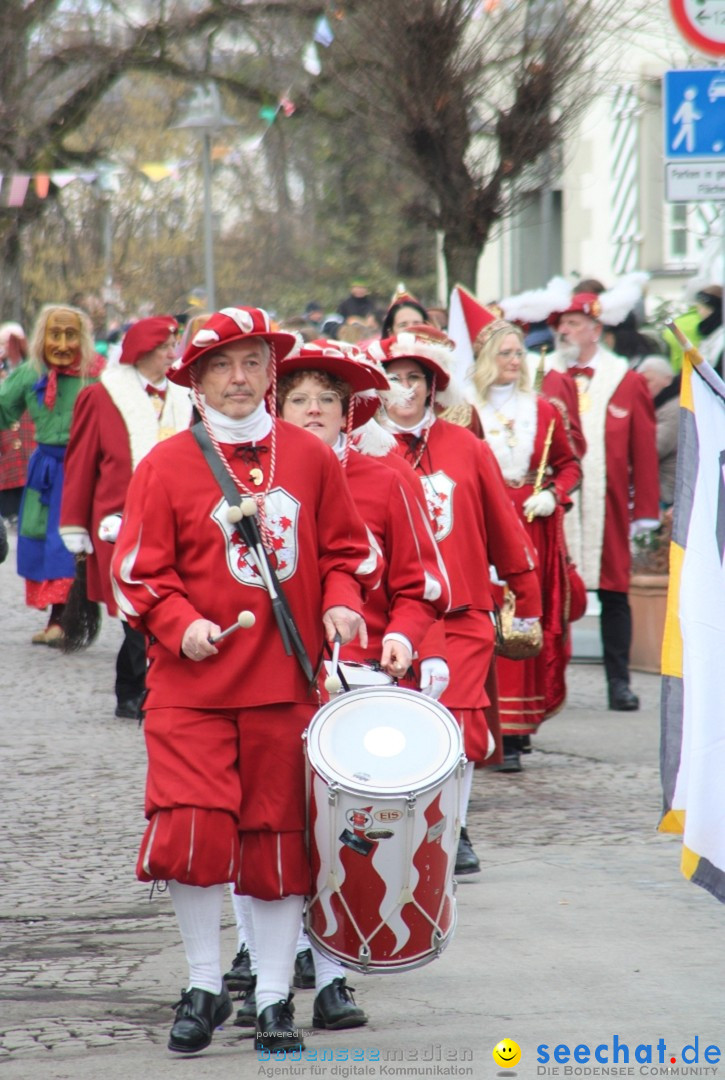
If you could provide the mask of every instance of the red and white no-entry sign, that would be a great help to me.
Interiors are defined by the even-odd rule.
[[[670,0],[670,7],[673,18],[682,36],[699,51],[719,57],[725,56],[725,0]]]

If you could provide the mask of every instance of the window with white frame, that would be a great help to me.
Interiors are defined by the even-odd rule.
[[[716,205],[709,203],[669,203],[666,208],[665,262],[667,267],[673,269],[696,269],[704,246],[711,233],[711,227],[718,215]]]

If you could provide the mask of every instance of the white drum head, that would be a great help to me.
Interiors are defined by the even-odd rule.
[[[458,724],[445,707],[416,691],[397,687],[363,689],[340,695],[323,707],[314,717],[307,732],[307,752],[311,765],[329,783],[335,783],[347,790],[380,795],[403,795],[408,792],[423,791],[439,782],[453,771],[462,756],[462,741]]]

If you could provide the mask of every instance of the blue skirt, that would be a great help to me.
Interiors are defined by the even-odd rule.
[[[38,582],[75,577],[75,559],[63,544],[58,530],[64,474],[65,447],[39,444],[29,460],[26,484],[19,513],[17,560],[18,572],[23,578]],[[38,535],[40,521],[44,521],[45,535]]]

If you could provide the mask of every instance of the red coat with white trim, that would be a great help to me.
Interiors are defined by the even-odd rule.
[[[541,615],[541,599],[536,570],[536,557],[510,499],[497,462],[489,447],[465,428],[437,418],[430,429],[427,444],[416,470],[421,474],[435,528],[435,535],[447,568],[451,585],[451,611],[469,608],[491,612],[494,608],[488,567],[493,563],[501,577],[506,579],[517,598],[516,612],[518,617],[537,617]],[[406,436],[395,434],[399,452],[410,461],[414,461],[421,447],[410,448]]]
[[[150,635],[147,707],[178,706],[211,709],[311,700],[309,687],[295,658],[286,656],[268,597],[246,548],[226,518],[227,504],[192,433],[184,432],[155,447],[139,465],[129,487],[123,524],[112,562],[116,599],[130,623]],[[376,588],[383,569],[352,499],[341,468],[331,449],[301,430],[278,419],[274,484],[266,499],[267,525],[274,541],[272,561],[313,665],[320,659],[323,644],[322,611],[341,604],[362,613],[362,590]],[[181,654],[181,642],[186,628],[197,618],[207,618],[225,628],[234,624],[241,609],[253,611],[256,621],[252,629],[241,629],[219,644],[219,654],[204,660],[203,668]],[[223,443],[226,458],[242,481],[250,486],[250,466],[243,448]],[[269,475],[271,442],[270,437],[254,447],[264,490]]]
[[[140,382],[133,379],[132,369],[122,366],[102,375],[100,382],[81,390],[74,408],[65,463],[65,474],[60,520],[60,532],[81,528],[89,533],[94,551],[87,558],[87,595],[90,600],[105,603],[110,615],[117,615],[110,574],[113,545],[98,538],[98,526],[105,516],[122,512],[132,473],[131,435],[128,424],[144,435],[144,442],[153,445],[159,437],[160,423]],[[187,390],[169,384],[162,422],[173,421],[177,431],[189,426],[191,411]],[[136,396],[125,402],[126,418],[112,399],[104,381],[109,378],[117,385],[119,378],[129,382]],[[165,427],[166,437],[174,432],[174,427]]]
[[[417,654],[427,632],[439,616],[447,611],[450,601],[450,588],[446,570],[429,526],[424,508],[397,474],[381,460],[352,450],[348,457],[345,474],[358,511],[382,549],[385,565],[381,587],[368,595],[363,614],[367,624],[369,643],[367,650],[362,650],[357,641],[345,647],[342,653],[346,659],[361,661],[370,657],[379,659],[385,633],[399,633],[408,638]]]
[[[608,400],[604,433],[604,447],[599,447],[597,455],[588,435],[589,452],[583,461],[583,486],[586,491],[588,474],[592,468],[598,468],[603,456],[606,464],[606,486],[603,535],[599,578],[596,588],[628,593],[631,564],[629,533],[630,522],[639,519],[659,520],[659,490],[656,427],[652,397],[642,376],[628,369]],[[587,429],[587,412],[582,417],[585,434]],[[586,520],[583,521],[583,534],[586,545]],[[599,362],[607,363],[605,354]],[[593,385],[589,393],[595,393]]]
[[[583,458],[586,452],[586,440],[583,432],[576,388],[571,379],[562,373],[552,368],[544,374],[541,386],[541,394],[554,404],[562,406],[566,414],[565,421],[573,450],[579,461]]]

